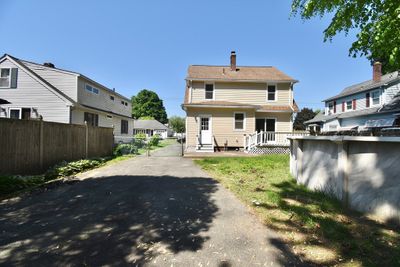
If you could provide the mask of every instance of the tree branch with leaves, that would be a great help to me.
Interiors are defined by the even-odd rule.
[[[292,16],[300,15],[302,19],[308,20],[314,17],[323,17],[329,14],[333,14],[332,20],[328,27],[324,30],[324,41],[331,41],[334,36],[343,31],[347,35],[351,29],[358,29],[357,39],[352,45],[349,50],[349,55],[353,57],[364,56],[371,61],[381,61],[383,65],[383,71],[386,73],[400,69],[400,0],[292,0]]]

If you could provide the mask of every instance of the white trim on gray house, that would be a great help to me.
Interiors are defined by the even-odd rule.
[[[378,127],[387,127],[394,126],[400,113],[400,79],[399,70],[385,75],[381,75],[381,63],[375,63],[373,69],[374,76],[373,79],[347,87],[339,94],[324,100],[325,104],[325,111],[305,123],[313,127],[318,126],[323,132],[370,128],[372,124]]]
[[[81,74],[35,63],[18,59],[6,54],[0,58],[0,69],[10,69],[12,74],[9,82],[9,86],[3,86],[0,90],[0,98],[8,101],[8,104],[0,104],[0,117],[10,117],[12,109],[15,117],[26,119],[37,119],[41,118],[44,120],[65,123],[84,124],[86,120],[90,120],[91,125],[107,127],[113,127],[115,136],[120,136],[132,138],[133,130],[133,120],[131,117],[131,103],[129,99],[91,79]],[[96,89],[96,93],[85,91],[85,84],[89,84]],[[125,121],[128,121],[127,126]]]

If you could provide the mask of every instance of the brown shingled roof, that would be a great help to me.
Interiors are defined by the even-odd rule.
[[[294,101],[292,106],[288,105],[254,105],[241,103],[226,101],[215,101],[211,100],[209,101],[205,101],[193,103],[185,103],[184,106],[205,106],[210,107],[208,106],[223,107],[231,107],[236,106],[234,107],[252,108],[260,112],[280,111],[297,112],[299,110],[297,105]]]
[[[260,67],[246,66],[238,66],[237,71],[232,71],[229,66],[219,66],[197,65],[190,65],[188,69],[187,79],[190,80],[202,79],[219,80],[238,80],[261,81],[277,81],[296,82],[298,81],[282,72],[276,68],[271,66]]]

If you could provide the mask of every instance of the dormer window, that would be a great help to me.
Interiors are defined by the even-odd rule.
[[[95,94],[99,94],[99,89],[96,88],[91,86],[91,85],[86,84],[85,89],[86,87],[86,90],[90,92]]]
[[[268,85],[267,92],[267,101],[276,101],[276,85]]]
[[[205,99],[211,100],[214,99],[214,84],[205,84]]]

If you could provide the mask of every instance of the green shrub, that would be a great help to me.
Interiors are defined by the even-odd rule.
[[[149,142],[149,146],[158,146],[158,145],[160,141],[160,136],[156,134],[157,135],[153,135],[150,139]]]
[[[130,154],[137,154],[138,150],[138,146],[134,143],[132,144],[118,144],[116,148],[115,148],[113,153],[115,157],[116,156],[120,156]]]
[[[50,180],[51,179],[55,179],[59,177],[64,177],[72,175],[81,172],[85,170],[92,169],[101,165],[107,160],[105,159],[101,158],[99,159],[85,159],[68,163],[68,162],[64,161],[56,165],[48,170],[45,174],[46,179]]]
[[[42,176],[0,176],[0,196],[6,195],[18,191],[22,190],[39,185],[45,182],[45,178]]]
[[[134,139],[132,143],[135,146],[139,149],[144,147],[145,146],[145,142],[147,138],[146,135],[147,134],[141,133],[140,134],[136,134],[134,137]]]

